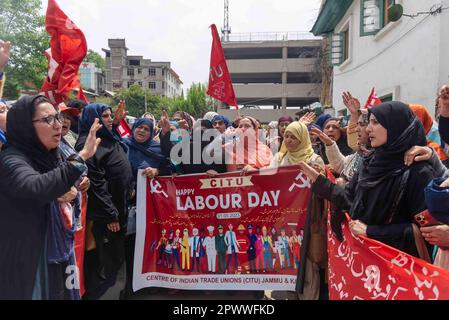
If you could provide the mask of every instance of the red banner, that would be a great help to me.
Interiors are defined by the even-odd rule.
[[[332,236],[330,225],[328,225],[329,233],[329,244],[328,248],[329,254],[329,289],[330,299],[337,300],[438,300],[449,299],[449,271],[432,265],[420,259],[414,257],[382,243],[365,237],[354,237],[350,231],[347,222],[343,225],[344,241],[341,243]]]
[[[212,178],[205,175],[195,175],[150,179],[146,180],[141,176],[138,181],[137,234],[133,286],[134,290],[152,286],[194,290],[289,290],[294,291],[295,287],[303,229],[305,222],[308,197],[310,185],[307,179],[300,171],[299,166],[291,166],[278,169],[265,169],[258,173],[243,176],[238,173],[228,173]]]
[[[58,104],[62,102],[67,98],[70,91],[81,86],[78,74],[78,70],[80,65],[87,53],[87,45],[85,37],[83,33],[67,16],[60,8],[55,0],[49,0],[46,15],[46,19],[45,23],[47,32],[50,36],[50,47],[45,53],[48,60],[48,75],[41,89],[41,90],[53,103]]]
[[[227,66],[219,35],[215,24],[210,26],[212,32],[213,40],[211,52],[209,83],[207,94],[212,97],[238,109],[238,106],[232,83]]]
[[[79,278],[79,285],[80,295],[83,296],[85,292],[84,279],[84,257],[85,247],[86,225],[87,199],[87,193],[82,193],[81,206],[81,220],[82,224],[80,229],[75,232],[74,239],[74,249]]]

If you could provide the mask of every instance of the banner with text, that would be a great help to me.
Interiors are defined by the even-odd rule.
[[[328,225],[329,253],[329,291],[330,299],[336,300],[449,300],[449,271],[435,266],[382,243],[369,238],[353,236],[348,227],[348,221],[343,226],[344,241],[340,242],[333,237],[330,225]]]
[[[194,175],[149,179],[139,176],[137,203],[137,228],[133,286],[134,290],[152,286],[192,290],[287,290],[294,291],[310,186],[308,179],[304,176],[297,165],[275,169],[265,169],[260,172],[243,176],[239,173],[226,173],[213,178],[203,175]]]

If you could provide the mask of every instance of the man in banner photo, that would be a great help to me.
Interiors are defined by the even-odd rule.
[[[138,182],[137,233],[133,286],[134,290],[153,286],[192,290],[295,290],[297,270],[291,261],[295,261],[295,253],[290,248],[286,234],[299,233],[305,224],[310,184],[297,166],[288,166],[278,169],[266,169],[254,174],[242,176],[238,173],[226,173],[213,178],[202,174],[177,177],[165,177],[145,180],[142,176]],[[186,241],[177,236],[177,245],[181,250],[171,250],[171,261],[182,261],[182,268],[178,267],[176,263],[161,263],[158,249],[163,229],[168,235],[183,229]],[[282,264],[269,262],[269,267],[255,262],[260,259],[257,255],[268,257],[282,256]],[[279,238],[273,239],[265,231],[274,227],[283,233]],[[265,238],[266,243],[272,243],[261,251],[255,249],[264,245],[256,243]],[[284,245],[276,248],[275,243],[280,242]],[[272,179],[275,172],[277,179]],[[201,231],[207,230],[207,235]]]

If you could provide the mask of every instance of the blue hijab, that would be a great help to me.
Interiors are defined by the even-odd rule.
[[[165,158],[162,153],[161,148],[159,143],[153,140],[154,134],[154,125],[152,120],[147,118],[141,118],[136,120],[132,128],[132,134],[130,138],[124,140],[126,144],[129,148],[128,157],[132,167],[134,177],[137,178],[137,171],[140,169],[144,169],[150,167],[155,168],[159,168],[160,164]],[[135,140],[134,135],[134,131],[142,124],[147,125],[150,129],[150,136],[148,140],[143,143],[139,143]]]
[[[95,119],[98,118],[100,122],[103,126],[97,133],[97,137],[104,139],[115,140],[122,143],[122,140],[118,133],[113,130],[112,132],[107,129],[105,125],[102,121],[102,116],[103,112],[109,109],[112,113],[112,109],[109,105],[94,103],[88,105],[84,108],[81,116],[79,122],[79,134],[80,136],[89,134],[90,129],[93,124]]]
[[[316,119],[315,124],[316,125],[322,130],[324,129],[324,126],[325,122],[331,118],[332,118],[332,116],[328,114],[322,114]]]
[[[6,144],[6,137],[4,132],[0,129],[0,141],[2,144]]]
[[[223,121],[226,127],[227,128],[231,126],[231,124],[228,118],[222,115],[218,115],[214,116],[212,120],[212,124],[217,121]]]

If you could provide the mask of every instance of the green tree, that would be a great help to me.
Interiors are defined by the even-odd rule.
[[[45,30],[45,18],[41,13],[41,0],[0,0],[0,39],[11,42],[12,48],[10,61],[5,71],[7,78],[4,95],[10,99],[18,98],[19,90],[24,89],[40,89],[47,73],[47,61],[43,53],[49,46],[49,37]]]
[[[161,98],[158,96],[152,95],[149,90],[145,90],[138,85],[133,85],[129,88],[120,90],[114,97],[114,99],[117,103],[120,100],[125,100],[126,104],[126,108],[129,115],[136,117],[140,117],[145,111],[145,96],[146,94],[147,106],[147,111],[155,113],[160,114]]]
[[[86,56],[85,61],[95,63],[97,67],[101,69],[103,73],[105,73],[106,67],[106,63],[104,58],[98,53],[92,50],[88,50],[88,52]]]

